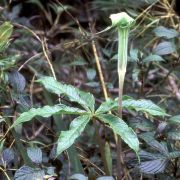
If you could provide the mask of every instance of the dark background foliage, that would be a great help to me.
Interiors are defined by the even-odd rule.
[[[172,116],[163,118],[157,117],[151,117],[139,112],[123,110],[123,118],[137,133],[141,143],[141,151],[140,156],[142,161],[140,165],[131,150],[123,143],[123,148],[125,164],[130,179],[180,179],[179,163],[180,147],[180,133],[179,129],[180,117],[180,91],[179,87],[180,67],[180,16],[180,2],[176,0],[133,0],[94,0],[90,1],[86,0],[28,0],[14,0],[10,1],[2,0],[0,4],[0,22],[11,21],[14,29],[9,46],[6,51],[0,54],[0,69],[1,73],[0,102],[0,179],[23,177],[25,179],[31,179],[32,175],[36,179],[48,174],[47,178],[66,179],[76,173],[82,173],[75,179],[82,179],[88,177],[93,180],[100,176],[111,175],[109,179],[116,176],[116,147],[112,132],[105,125],[92,123],[87,126],[85,131],[68,153],[64,153],[54,160],[55,143],[60,131],[67,129],[72,119],[68,116],[55,116],[46,119],[38,117],[35,121],[26,123],[16,129],[9,132],[8,128],[20,113],[24,112],[33,107],[40,107],[47,104],[51,105],[59,102],[58,97],[48,93],[34,81],[43,75],[53,76],[51,64],[58,80],[64,83],[73,85],[83,90],[94,94],[98,106],[104,99],[99,73],[92,48],[92,41],[95,40],[98,55],[100,60],[104,78],[109,97],[116,98],[118,94],[117,55],[117,35],[113,30],[100,34],[95,34],[110,25],[109,14],[125,11],[137,20],[131,31],[129,39],[128,64],[124,90],[124,94],[137,99],[150,99]],[[103,163],[103,156],[101,144],[105,145],[104,154],[109,157],[109,148],[111,149],[112,173],[107,173]],[[28,166],[24,163],[25,159],[29,162]],[[67,99],[63,98],[65,102],[70,103]],[[29,173],[27,177],[22,176]],[[97,137],[97,130],[100,135]]]

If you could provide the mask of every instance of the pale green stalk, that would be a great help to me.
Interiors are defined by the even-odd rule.
[[[112,27],[116,27],[118,31],[118,67],[117,67],[119,82],[119,115],[121,119],[122,117],[122,98],[124,82],[125,74],[126,73],[127,61],[128,42],[128,37],[130,28],[134,22],[134,19],[124,12],[121,13],[113,14],[110,16],[112,23]]]
[[[118,100],[119,106],[118,110],[119,114],[119,117],[122,118],[122,99],[123,91],[124,81],[127,65],[127,59],[128,43],[128,39],[129,31],[131,26],[134,21],[130,16],[123,12],[122,13],[114,14],[113,13],[110,17],[112,22],[112,27],[116,27],[118,31],[118,64],[117,69],[118,73],[119,85],[119,95]],[[122,153],[121,139],[122,138],[118,137],[117,144],[117,155],[118,153],[117,161],[117,169],[118,179],[122,179],[122,175],[121,173],[124,169],[124,174],[126,179],[128,179],[128,173],[125,168],[122,167],[124,163]]]
[[[118,99],[119,105],[119,115],[121,119],[122,117],[122,98],[123,92],[124,80],[126,72],[127,62],[127,54],[128,42],[129,28],[118,28],[118,67],[117,67],[119,83],[119,101]]]

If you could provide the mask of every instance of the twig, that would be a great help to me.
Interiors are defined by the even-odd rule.
[[[52,74],[55,80],[56,78],[57,80],[53,66],[47,52],[48,50],[47,44],[45,40],[45,39],[42,41],[41,42],[44,54],[47,60],[51,70]]]
[[[102,87],[103,93],[106,101],[108,98],[107,89],[106,88],[103,74],[102,69],[100,63],[99,57],[98,56],[96,47],[95,42],[93,39],[92,43],[92,47],[95,58],[97,68],[100,80]]]

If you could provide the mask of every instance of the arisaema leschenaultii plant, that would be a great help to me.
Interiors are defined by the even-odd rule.
[[[70,102],[77,104],[77,106],[70,106],[64,103],[59,103],[52,106],[47,105],[47,106],[37,108],[33,108],[28,111],[21,114],[16,120],[12,126],[12,128],[18,125],[32,120],[37,116],[47,118],[53,115],[63,114],[66,115],[74,115],[77,117],[69,124],[69,130],[65,131],[61,131],[57,141],[57,145],[56,156],[60,155],[61,153],[69,148],[81,134],[84,130],[87,124],[92,120],[97,119],[104,124],[108,125],[114,132],[120,136],[127,145],[137,153],[138,153],[139,149],[139,142],[136,134],[131,127],[130,127],[123,121],[121,117],[108,113],[111,111],[118,110],[120,106],[125,109],[130,110],[141,111],[147,114],[154,116],[163,116],[167,115],[164,110],[149,100],[142,99],[140,100],[135,100],[131,98],[126,99],[122,100],[113,99],[109,99],[101,104],[96,110],[95,107],[95,100],[94,96],[90,93],[82,91],[75,87],[70,85],[63,84],[59,82],[52,77],[44,76],[36,81],[41,84],[48,91],[55,94],[59,97],[63,95],[68,98]],[[127,41],[130,24],[134,21],[128,15],[124,13],[115,15],[111,15],[110,17],[112,21],[112,26],[106,29],[117,28],[119,36],[118,61],[118,70],[119,76],[123,77],[120,81],[120,83],[124,82],[124,78],[126,69],[127,59]],[[120,41],[124,46],[120,46]],[[119,102],[121,101],[121,105]]]

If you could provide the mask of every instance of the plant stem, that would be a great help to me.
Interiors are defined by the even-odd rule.
[[[119,87],[119,91],[118,102],[119,106],[118,111],[119,116],[122,120],[122,98],[123,94],[124,80],[126,71],[127,61],[127,53],[128,35],[128,29],[126,28],[118,28],[118,38],[119,42],[118,47],[118,69]],[[118,165],[117,168],[118,172],[121,172],[123,168],[126,176],[126,174],[127,174],[125,169],[122,167],[124,163],[123,158],[123,156],[121,140],[120,136],[118,136],[117,145],[117,152],[119,156],[118,155],[117,161]],[[118,179],[121,179],[121,175],[122,174],[118,173]],[[127,175],[126,178],[127,180]]]
[[[130,17],[127,13],[123,12],[115,14],[111,14],[110,16],[112,23],[112,27],[114,27],[118,29],[118,67],[117,67],[119,83],[119,92],[118,103],[119,107],[118,110],[119,116],[122,120],[122,100],[124,81],[126,71],[127,63],[127,58],[128,40],[129,30],[134,21],[134,19]],[[128,179],[128,173],[125,168],[122,168],[123,164],[124,166],[123,158],[122,154],[123,155],[121,142],[121,138],[119,137],[116,138],[117,148],[117,155],[118,153],[117,160],[117,175],[119,180],[122,179],[122,172],[124,169],[124,174],[126,179]]]
[[[128,40],[129,28],[118,28],[118,67],[117,72],[118,70],[119,86],[119,95],[118,99],[119,107],[118,111],[119,113],[119,117],[122,118],[122,98],[123,92],[124,80],[126,71],[127,63],[127,56]]]
[[[127,57],[128,39],[129,29],[128,27],[126,28],[118,28],[118,70],[117,68],[118,73],[119,83],[119,91],[118,102],[119,106],[118,111],[119,116],[122,120],[122,98],[123,94],[124,80],[126,71],[127,61]],[[117,169],[119,173],[118,174],[118,179],[119,179],[123,178],[121,176],[122,169],[124,169],[124,173],[127,180],[127,173],[125,168],[123,168],[124,163],[123,158],[122,145],[120,136],[118,136],[117,145],[117,151],[118,155],[117,162]]]

